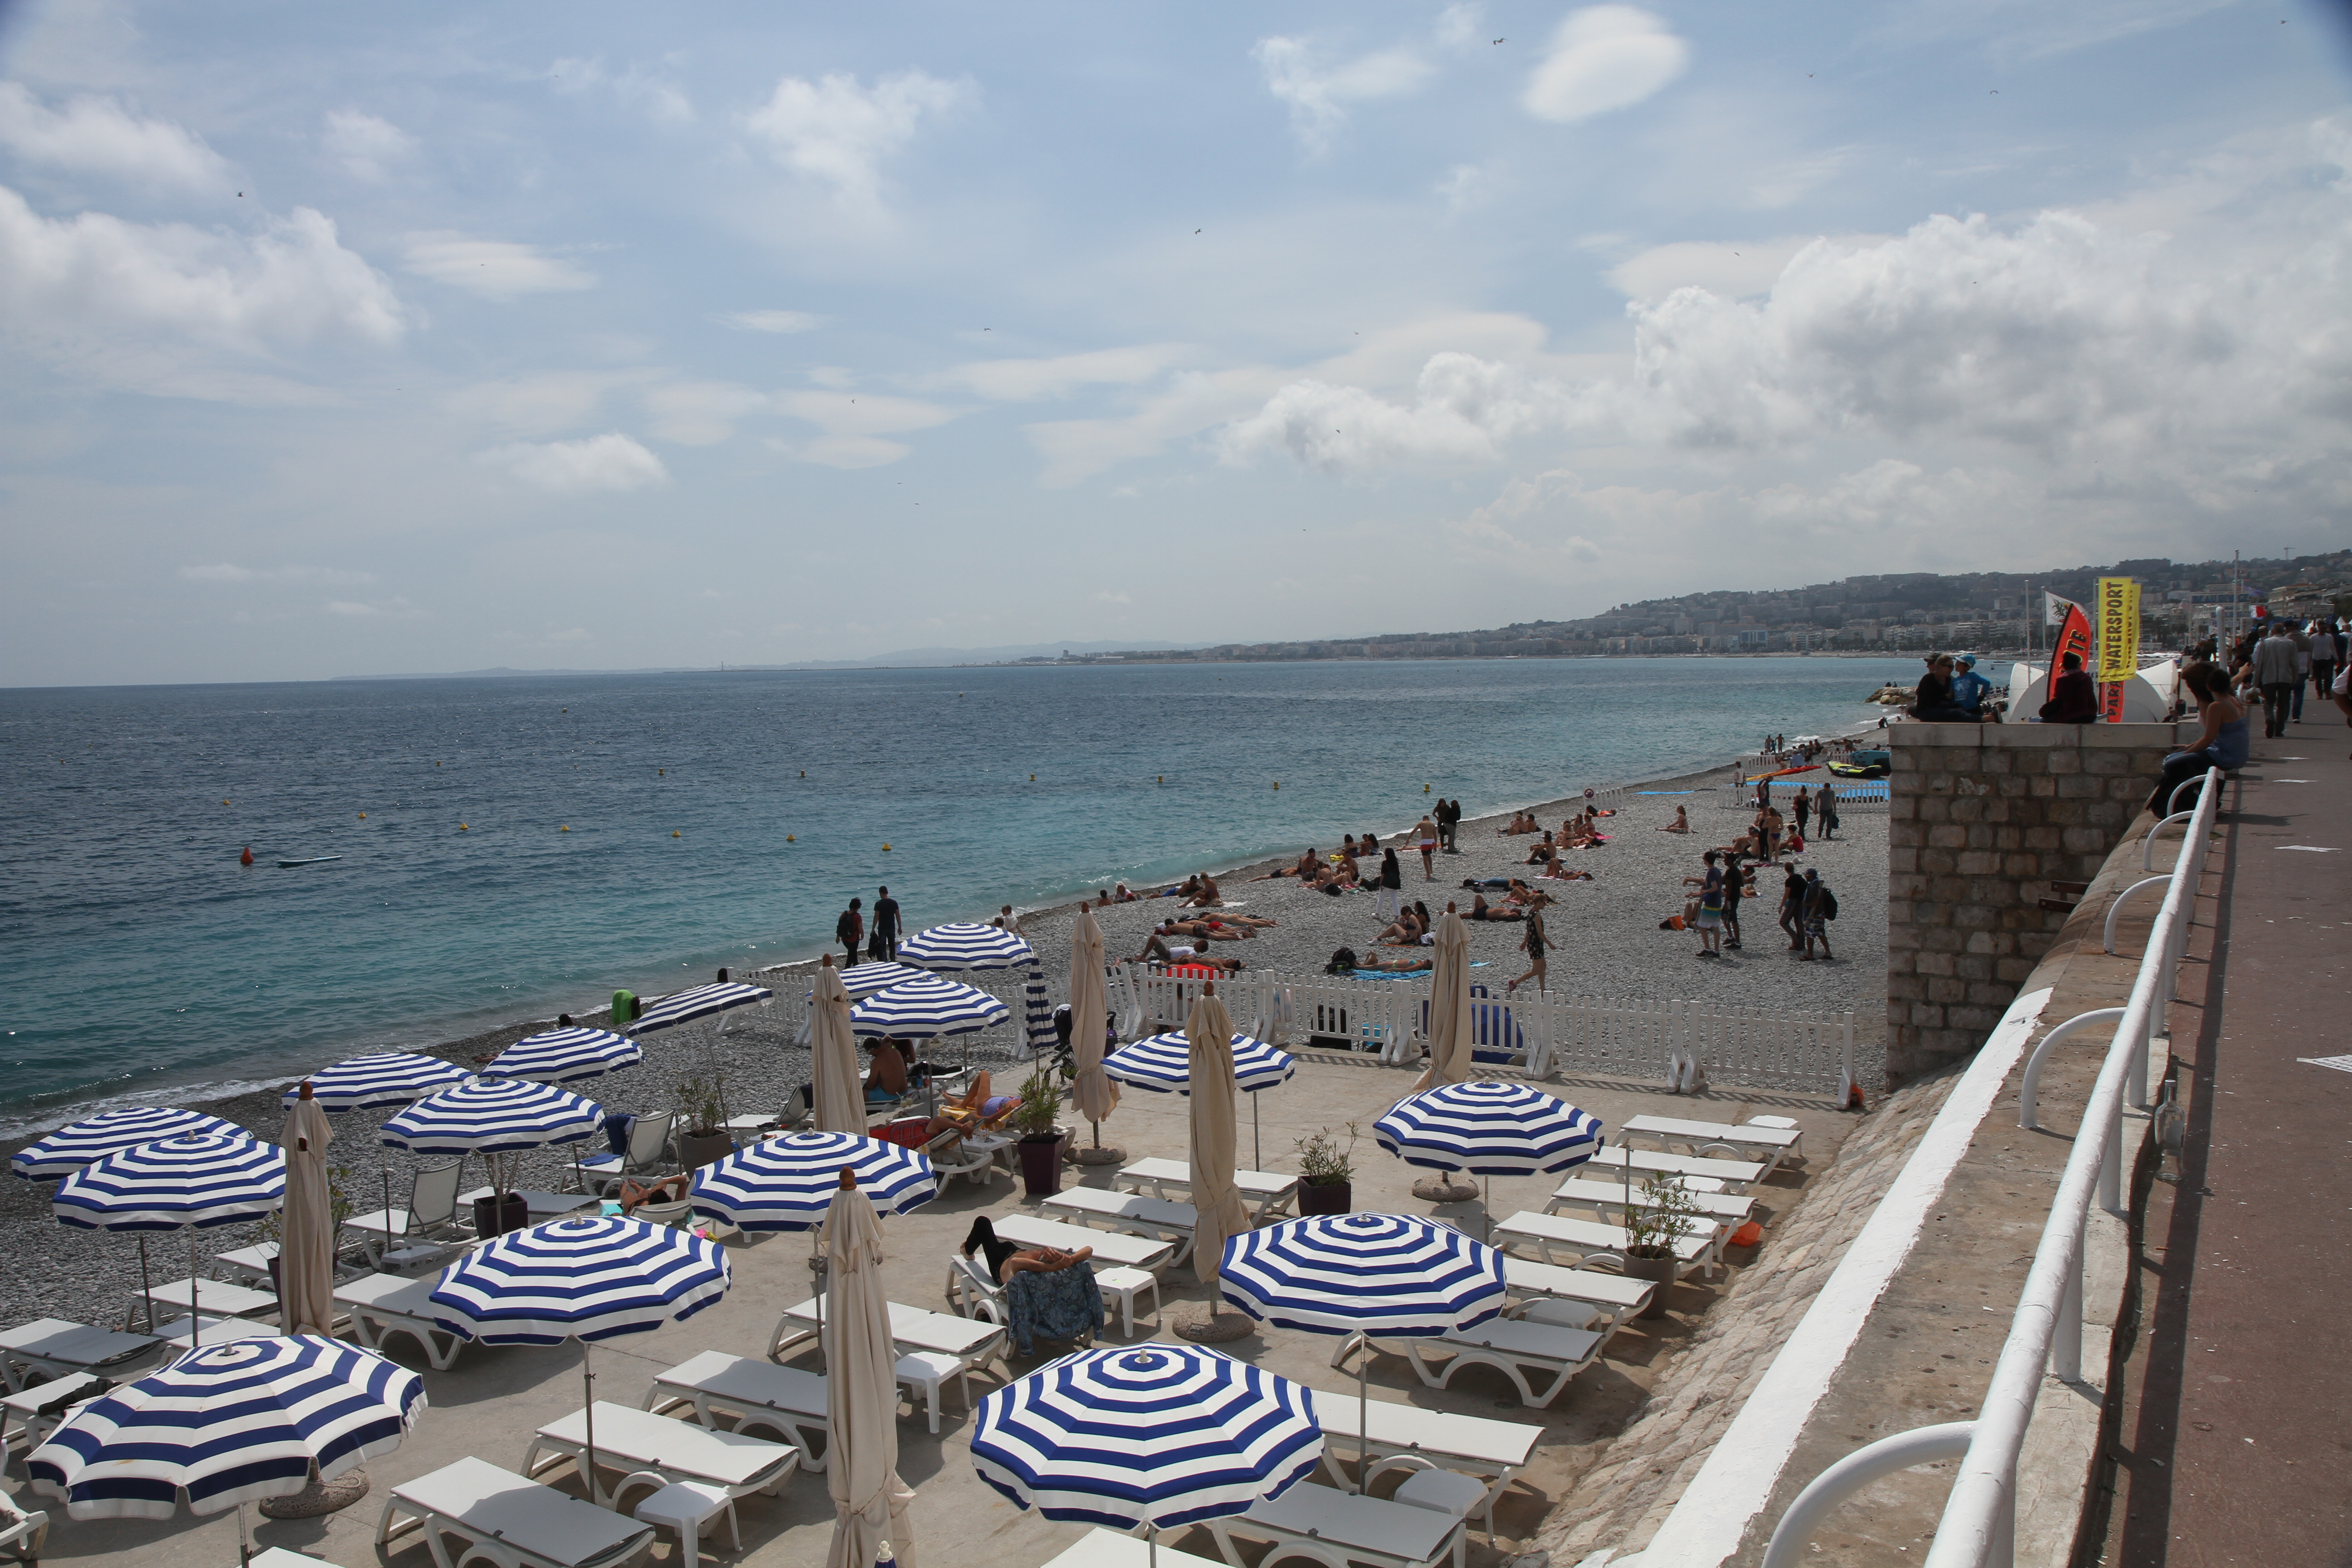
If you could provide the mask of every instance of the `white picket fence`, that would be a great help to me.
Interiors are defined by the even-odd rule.
[[[1473,986],[1473,1047],[1484,1070],[1543,1079],[1597,1076],[1690,1087],[1701,1080],[1843,1098],[1853,1082],[1878,1082],[1884,1047],[1869,1047],[1858,1061],[1853,1013],[1785,1013],[1694,1000],[1565,998],[1538,994],[1489,995]],[[1429,983],[1247,973],[1216,982],[1236,1029],[1289,1048],[1372,1053],[1394,1066],[1420,1059],[1426,1047]],[[1125,1039],[1181,1026],[1203,981],[1172,976],[1139,965],[1122,965],[1113,976],[1113,997]]]

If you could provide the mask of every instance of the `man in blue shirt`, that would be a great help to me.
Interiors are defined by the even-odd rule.
[[[1952,679],[1952,695],[1955,705],[1974,714],[1981,715],[1984,697],[1991,689],[1991,683],[1975,671],[1976,657],[1972,654],[1962,654],[1958,659],[1959,671]]]

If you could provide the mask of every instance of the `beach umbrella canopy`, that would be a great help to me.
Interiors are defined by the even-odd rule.
[[[383,1144],[420,1152],[499,1154],[585,1140],[598,1132],[603,1113],[600,1105],[571,1092],[524,1080],[482,1079],[435,1093],[382,1124]]]
[[[1129,1086],[1157,1092],[1189,1093],[1191,1083],[1190,1041],[1186,1034],[1171,1031],[1123,1047],[1105,1058],[1104,1071]],[[1229,1038],[1236,1089],[1251,1094],[1286,1082],[1296,1074],[1295,1058],[1251,1037],[1236,1033]]]
[[[289,1110],[279,1142],[285,1153],[287,1178],[279,1254],[278,1286],[283,1326],[293,1331],[331,1335],[336,1313],[333,1300],[335,1235],[326,1152],[334,1136],[324,1111],[312,1098],[300,1098]]]
[[[1121,1531],[1175,1527],[1245,1511],[1257,1499],[1277,1497],[1309,1475],[1322,1458],[1323,1439],[1307,1387],[1202,1346],[1154,1342],[1130,1348],[1099,1349],[1066,1357],[989,1394],[978,1405],[970,1447],[981,1479],[1016,1504],[1055,1520],[1096,1524]]]
[[[937,1194],[937,1176],[928,1157],[919,1151],[866,1136],[828,1131],[804,1131],[762,1140],[697,1170],[690,1192],[696,1212],[748,1231],[802,1230],[823,1225],[844,1169],[852,1170],[862,1195],[878,1211],[903,1214],[929,1202]]]
[[[767,1005],[773,1000],[772,990],[741,983],[720,982],[694,987],[667,996],[647,1006],[630,1026],[631,1035],[641,1036],[717,1016],[744,1006]]]
[[[1003,1003],[982,990],[929,973],[919,979],[897,984],[857,1003],[851,1012],[852,1031],[858,1037],[928,1037],[974,1033],[1005,1021],[1011,1014]]]
[[[427,1405],[422,1376],[367,1350],[320,1335],[247,1340],[190,1352],[167,1367],[80,1406],[27,1459],[34,1489],[66,1501],[68,1517],[171,1519],[184,1490],[193,1512],[206,1516],[253,1500],[296,1495],[306,1488],[313,1467],[323,1483],[397,1446]]]
[[[1102,1070],[1107,1007],[1104,982],[1104,945],[1099,927],[1091,911],[1082,905],[1074,923],[1071,943],[1069,1003],[1071,1008],[1076,1070],[1073,1097],[1079,1114],[1097,1126],[1096,1137],[1099,1142],[1099,1122],[1115,1111],[1120,1095],[1118,1082]]]
[[[533,1034],[509,1046],[482,1070],[485,1077],[520,1078],[552,1082],[566,1082],[595,1077],[641,1063],[644,1055],[638,1045],[625,1036],[608,1030],[575,1026]]]
[[[873,1203],[845,1180],[836,1184],[825,1223],[828,1438],[826,1481],[837,1515],[826,1568],[869,1568],[887,1554],[900,1563],[914,1563],[913,1540],[908,1508],[915,1496],[898,1475],[897,1381],[890,1305],[881,1273],[885,1259],[881,1226]]]
[[[1054,1023],[1054,1010],[1045,980],[1035,965],[1032,965],[1024,984],[1024,999],[1025,1013],[1025,1035],[1032,1053],[1040,1053],[1054,1047],[1058,1040]]]
[[[246,1129],[217,1117],[171,1108],[134,1107],[100,1113],[59,1129],[11,1155],[10,1168],[15,1176],[42,1181],[66,1177],[121,1149],[173,1137],[197,1134],[250,1137]]]
[[[1211,982],[1192,1005],[1187,1024],[1190,1077],[1198,1089],[1189,1096],[1189,1152],[1191,1188],[1196,1214],[1193,1255],[1196,1276],[1203,1284],[1215,1281],[1224,1237],[1249,1229],[1248,1215],[1234,1184],[1236,1135],[1231,1021]]]
[[[1464,1079],[1474,1070],[1467,951],[1468,935],[1465,924],[1451,905],[1436,921],[1433,934],[1435,953],[1429,1008],[1429,1064],[1414,1087],[1415,1092]]]
[[[1023,938],[995,926],[972,922],[951,922],[932,927],[899,942],[897,955],[900,963],[935,971],[1012,970],[1034,962],[1034,949]]]
[[[1256,1319],[1312,1332],[1349,1336],[1335,1363],[1376,1337],[1433,1338],[1497,1317],[1506,1303],[1503,1254],[1433,1220],[1372,1213],[1309,1216],[1227,1237],[1218,1274],[1223,1299]],[[1359,1357],[1360,1426],[1369,1444],[1367,1355]],[[1357,1486],[1361,1492],[1368,1448]]]
[[[326,1111],[337,1113],[385,1105],[410,1103],[445,1088],[468,1080],[471,1071],[441,1058],[415,1053],[393,1051],[366,1054],[342,1060],[307,1078],[317,1103]],[[284,1090],[281,1102],[290,1106],[299,1099],[299,1084]]]
[[[1597,1117],[1563,1100],[1523,1084],[1476,1080],[1446,1085],[1407,1096],[1373,1124],[1379,1145],[1415,1166],[1487,1176],[1556,1173],[1587,1163],[1601,1147],[1604,1128]]]
[[[236,1135],[207,1133],[168,1138],[114,1152],[66,1179],[52,1199],[53,1213],[60,1222],[79,1228],[152,1232],[211,1227],[257,1217],[279,1207],[287,1186],[284,1150],[238,1131]]]
[[[929,973],[925,970],[890,962],[873,962],[835,970],[845,994],[853,1003],[904,982],[922,978]],[[816,999],[814,988],[809,998],[813,1002]]]
[[[851,1018],[851,1002],[845,973],[821,963],[812,997],[810,1037],[812,1058],[812,1105],[818,1131],[861,1136],[866,1125]],[[898,968],[895,965],[868,965],[865,968]],[[909,970],[905,973],[919,977],[921,972]]]

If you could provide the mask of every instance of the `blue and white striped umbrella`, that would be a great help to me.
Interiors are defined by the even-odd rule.
[[[928,973],[921,978],[894,985],[856,1005],[851,1011],[852,1030],[856,1036],[919,1038],[973,1033],[1005,1021],[1011,1015],[1004,1004],[983,990]]]
[[[505,1049],[483,1069],[484,1076],[525,1079],[558,1082],[587,1079],[638,1064],[643,1058],[642,1047],[626,1037],[611,1031],[583,1026],[570,1026],[529,1036]]]
[[[1374,1213],[1308,1216],[1232,1236],[1225,1243],[1219,1270],[1222,1298],[1248,1315],[1276,1325],[1321,1333],[1403,1338],[1432,1338],[1496,1317],[1506,1304],[1503,1254],[1445,1226],[1423,1218]]]
[[[989,1394],[977,1406],[971,1449],[980,1478],[1015,1504],[1055,1520],[1097,1524],[1117,1530],[1176,1527],[1244,1511],[1258,1500],[1279,1495],[1311,1473],[1322,1457],[1323,1438],[1307,1387],[1203,1347],[1156,1342],[1130,1348],[1099,1349],[1066,1357]]]
[[[1045,981],[1033,965],[1024,984],[1025,1034],[1030,1049],[1034,1053],[1052,1048],[1057,1044],[1058,1037],[1054,1024],[1054,1009]]]
[[[365,1054],[341,1061],[308,1077],[317,1103],[327,1112],[339,1113],[378,1106],[412,1103],[436,1091],[467,1080],[473,1073],[445,1059],[414,1053],[394,1051]],[[281,1100],[289,1107],[300,1098],[299,1083],[285,1089]]]
[[[477,1079],[424,1099],[382,1125],[383,1145],[423,1152],[498,1154],[582,1141],[598,1132],[603,1113],[600,1105],[562,1089],[519,1079]]]
[[[238,1131],[236,1135],[204,1133],[159,1140],[113,1152],[68,1177],[52,1198],[53,1213],[61,1223],[79,1228],[115,1231],[164,1231],[216,1226],[265,1215],[281,1206],[286,1188],[286,1164],[283,1149]]]
[[[749,1005],[764,1005],[772,1001],[772,992],[765,988],[740,983],[715,983],[688,989],[663,998],[648,1006],[629,1027],[631,1034],[640,1036],[719,1015],[730,1010]]]
[[[668,1321],[688,1318],[719,1300],[730,1284],[730,1265],[723,1247],[691,1232],[625,1216],[586,1216],[559,1219],[508,1233],[473,1250],[443,1272],[428,1300],[436,1324],[463,1338],[498,1345],[554,1345],[571,1338],[592,1342],[651,1331]]]
[[[1034,950],[1027,941],[999,927],[975,922],[950,922],[929,928],[898,943],[898,961],[933,971],[1012,970],[1034,962]]]
[[[886,962],[872,962],[841,969],[840,974],[845,992],[854,1003],[901,983],[923,977],[929,972],[904,964]],[[806,999],[814,1001],[813,989]]]
[[[10,1169],[16,1177],[46,1181],[68,1176],[120,1150],[175,1136],[200,1134],[250,1137],[246,1129],[219,1118],[188,1110],[168,1108],[135,1107],[103,1112],[59,1129],[11,1155]]]
[[[395,1448],[427,1405],[422,1376],[367,1350],[330,1338],[302,1335],[250,1340],[195,1351],[159,1371],[81,1406],[28,1457],[28,1469],[35,1490],[65,1500],[71,1519],[173,1517],[183,1489],[195,1515],[214,1514],[249,1500],[289,1496],[305,1489],[313,1464],[323,1482]]]
[[[747,1231],[812,1229],[824,1222],[844,1167],[854,1170],[858,1188],[880,1213],[906,1213],[929,1201],[937,1194],[937,1177],[929,1160],[919,1151],[869,1137],[831,1131],[803,1131],[761,1141],[697,1170],[690,1192],[696,1212]]]
[[[1414,1166],[1488,1176],[1559,1173],[1586,1163],[1601,1148],[1604,1129],[1597,1117],[1563,1100],[1522,1084],[1490,1081],[1468,1081],[1439,1087],[1404,1098],[1373,1124],[1379,1145]]]
[[[1104,1058],[1104,1071],[1123,1082],[1150,1091],[1190,1094],[1189,1038],[1181,1032],[1167,1032],[1124,1047]],[[1276,1086],[1294,1077],[1297,1063],[1291,1056],[1246,1035],[1235,1034],[1231,1038],[1237,1088],[1249,1094]]]

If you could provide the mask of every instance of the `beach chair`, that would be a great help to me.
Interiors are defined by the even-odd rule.
[[[559,1492],[480,1458],[469,1457],[391,1489],[375,1539],[381,1555],[395,1536],[421,1530],[436,1568],[457,1568],[478,1562],[493,1568],[625,1568],[647,1555],[656,1533],[650,1527]],[[446,1537],[463,1542],[456,1561],[449,1554]]]
[[[998,1170],[992,1152],[968,1148],[966,1129],[951,1126],[941,1131],[922,1146],[921,1152],[930,1162],[937,1177],[937,1190],[943,1194],[950,1179],[961,1174],[978,1184],[987,1185]]]
[[[672,1114],[639,1115],[629,1128],[625,1152],[617,1155],[608,1152],[579,1160],[574,1167],[578,1189],[604,1198],[613,1195],[625,1176],[642,1180],[673,1173],[675,1167],[669,1157],[669,1145],[676,1117]]]
[[[347,1315],[352,1333],[363,1348],[382,1352],[390,1335],[402,1332],[415,1341],[435,1370],[446,1370],[467,1341],[439,1326],[430,1297],[438,1278],[414,1279],[381,1272],[337,1284],[333,1298],[335,1305]]]
[[[606,1489],[593,1477],[583,1478],[593,1499],[617,1510],[624,1497],[640,1486],[659,1489],[680,1480],[720,1488],[731,1497],[780,1492],[797,1468],[799,1450],[793,1445],[678,1421],[601,1399],[593,1404],[597,1466],[623,1471],[621,1480]],[[539,1427],[526,1449],[522,1472],[529,1479],[562,1463],[583,1464],[587,1447],[587,1412],[583,1408]]]
[[[1198,1210],[1192,1205],[1081,1185],[1045,1198],[1043,1207],[1047,1213],[1081,1222],[1099,1221],[1126,1235],[1174,1243],[1175,1250],[1166,1261],[1169,1266],[1181,1265],[1192,1253]]]
[[[163,1342],[156,1336],[114,1332],[67,1321],[44,1318],[0,1332],[0,1379],[11,1394],[24,1389],[31,1373],[60,1374],[87,1373],[119,1379],[163,1352]]]
[[[1493,1530],[1492,1507],[1533,1457],[1546,1428],[1533,1424],[1454,1414],[1378,1398],[1364,1402],[1353,1389],[1343,1392],[1309,1388],[1315,1418],[1328,1438],[1323,1467],[1336,1487],[1349,1487],[1340,1464],[1364,1451],[1367,1426],[1371,1466],[1364,1479],[1367,1489],[1390,1468],[1433,1466],[1478,1479],[1484,1492],[1480,1507],[1489,1534]]]
[[[87,1373],[68,1373],[0,1398],[0,1449],[20,1447],[29,1452],[83,1403],[101,1395],[115,1385],[110,1380]]]
[[[472,1238],[470,1227],[457,1217],[457,1195],[463,1160],[419,1171],[412,1181],[408,1207],[383,1209],[348,1217],[339,1228],[339,1245],[360,1245],[373,1268],[397,1272],[436,1265]]]
[[[49,1519],[45,1510],[25,1509],[5,1494],[0,1492],[0,1553],[11,1559],[30,1563],[37,1561],[45,1542]]]
[[[1328,1568],[1433,1568],[1442,1559],[1464,1568],[1468,1514],[1475,1504],[1459,1494],[1483,1494],[1484,1488],[1465,1476],[1466,1489],[1422,1479],[1445,1473],[1432,1471],[1412,1478],[1389,1500],[1351,1494],[1315,1484],[1296,1485],[1276,1499],[1261,1499],[1244,1513],[1204,1521],[1226,1562],[1239,1568],[1245,1563],[1235,1545],[1234,1537],[1272,1542],[1271,1551],[1258,1559],[1259,1568],[1275,1568],[1277,1563],[1303,1557]]]
[[[1607,1335],[1581,1327],[1565,1327],[1529,1318],[1496,1319],[1469,1329],[1407,1342],[1408,1356],[1425,1386],[1443,1389],[1464,1366],[1484,1364],[1500,1370],[1520,1393],[1523,1405],[1547,1407],[1576,1374],[1597,1361]],[[1552,1378],[1539,1395],[1531,1384],[1530,1374]],[[1431,1352],[1444,1352],[1448,1358],[1433,1365]]]
[[[1606,1317],[1604,1338],[1649,1304],[1656,1288],[1654,1282],[1630,1279],[1601,1268],[1562,1268],[1506,1255],[1504,1260],[1507,1289],[1522,1299],[1505,1313],[1508,1317],[1528,1317],[1538,1304],[1558,1301]],[[1597,1327],[1598,1320],[1570,1326]],[[1612,1255],[1603,1260],[1612,1266],[1620,1261]]]
[[[1516,1245],[1534,1245],[1545,1263],[1559,1265],[1564,1253],[1588,1268],[1603,1257],[1622,1258],[1631,1239],[1622,1226],[1521,1210],[1493,1225],[1494,1245],[1506,1250]],[[1723,1229],[1719,1225],[1704,1225],[1704,1234],[1686,1235],[1674,1243],[1677,1279],[1698,1268],[1719,1268],[1719,1248]]]
[[[657,1374],[645,1402],[647,1411],[665,1415],[688,1405],[700,1425],[752,1435],[764,1432],[799,1450],[801,1470],[824,1472],[830,1438],[826,1377],[822,1375],[711,1350]]]

